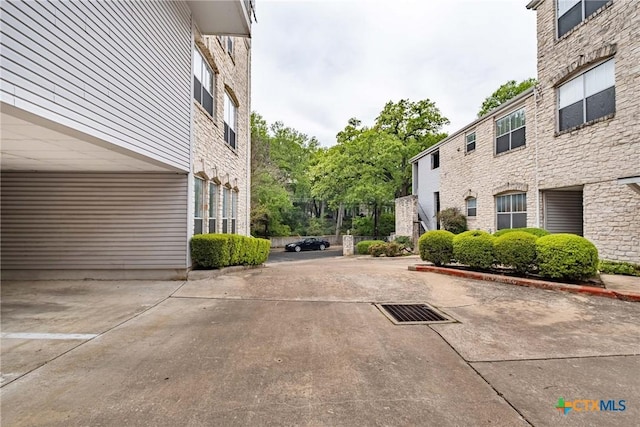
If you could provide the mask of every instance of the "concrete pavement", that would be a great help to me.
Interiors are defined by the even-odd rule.
[[[640,304],[407,271],[416,258],[386,259],[355,257],[277,263],[261,268],[183,283],[165,282],[138,286],[135,282],[3,283],[2,293],[2,331],[96,333],[97,337],[59,347],[55,341],[2,339],[2,372],[27,372],[1,389],[2,425],[379,425],[637,425],[640,413]],[[395,326],[378,311],[373,302],[428,302],[459,320],[460,324]],[[559,399],[626,399],[625,412],[570,412],[565,416],[553,407]],[[45,312],[48,302],[63,305],[65,310]],[[20,346],[39,346],[40,350],[19,351]],[[64,290],[76,289],[68,302]]]

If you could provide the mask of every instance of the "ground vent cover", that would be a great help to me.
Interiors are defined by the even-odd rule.
[[[427,324],[453,323],[457,321],[443,312],[425,303],[419,304],[375,304],[376,307],[390,320],[395,324],[406,325]]]

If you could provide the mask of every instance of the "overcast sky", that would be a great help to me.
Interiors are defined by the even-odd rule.
[[[444,129],[451,133],[474,120],[483,100],[502,84],[511,79],[520,80],[536,76],[536,41],[535,12],[526,9],[527,0],[299,0],[295,1],[256,0],[256,11],[258,22],[253,25],[252,46],[252,110],[258,112],[270,123],[278,120],[310,136],[316,136],[324,147],[335,144],[335,136],[352,116],[362,120],[364,125],[371,125],[386,102],[407,98],[413,101],[430,98],[452,123]]]

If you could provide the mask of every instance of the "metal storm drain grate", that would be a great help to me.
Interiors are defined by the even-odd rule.
[[[375,304],[394,324],[419,324],[442,323],[452,323],[456,321],[442,312],[425,304]]]

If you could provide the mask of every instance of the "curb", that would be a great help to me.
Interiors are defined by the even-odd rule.
[[[265,264],[254,266],[236,266],[224,267],[220,269],[211,269],[193,270],[189,271],[186,281],[212,279],[222,275],[237,272],[259,268],[263,268]]]
[[[616,291],[609,289],[590,286],[566,284],[541,280],[515,277],[511,277],[494,274],[471,271],[466,271],[443,267],[439,267],[428,265],[416,265],[407,267],[410,271],[438,273],[462,278],[495,282],[519,286],[586,294],[634,302],[640,302],[640,294],[626,291]]]

